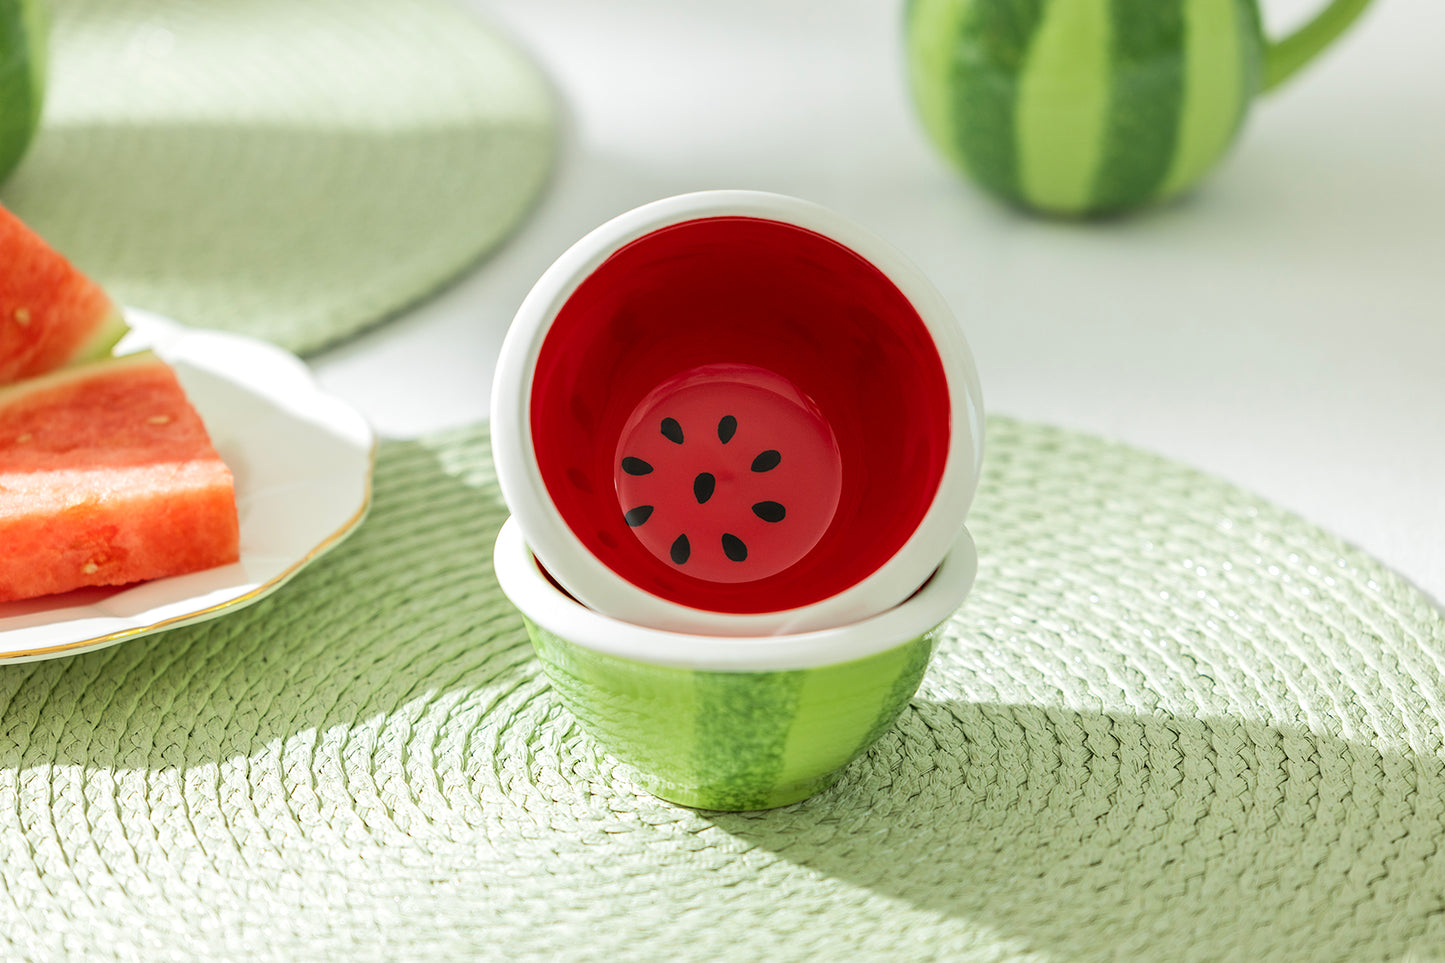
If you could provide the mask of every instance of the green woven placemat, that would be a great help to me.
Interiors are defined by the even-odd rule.
[[[21,167],[0,193],[2,201],[120,299],[196,326],[244,332],[305,352],[355,332],[431,294],[497,244],[530,208],[548,177],[556,136],[552,93],[532,63],[465,10],[442,0],[54,0],[51,85],[40,134]]]
[[[787,809],[733,816],[686,811],[642,794],[556,704],[489,569],[490,542],[503,516],[482,430],[382,446],[372,516],[355,536],[268,600],[224,618],[74,658],[0,668],[0,846],[5,958],[539,959],[1357,960],[1439,957],[1445,946],[1445,756],[1441,746],[1445,623],[1417,592],[1335,538],[1230,486],[1146,454],[1076,434],[994,418],[985,480],[970,524],[981,551],[980,579],[902,722],[825,793]]]

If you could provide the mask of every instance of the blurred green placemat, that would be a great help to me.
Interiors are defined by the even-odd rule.
[[[356,535],[268,600],[224,618],[69,659],[0,668],[0,957],[35,959],[542,959],[1351,960],[1438,958],[1445,945],[1445,757],[1441,746],[1445,625],[1436,609],[1379,565],[1304,522],[1227,485],[1149,455],[1069,432],[993,418],[987,472],[971,522],[982,556],[978,583],[903,720],[828,792],[781,811],[725,815],[686,811],[641,794],[558,707],[535,667],[522,627],[490,576],[490,544],[503,516],[482,429],[382,446],[371,517]]]
[[[124,302],[151,309],[189,324],[255,334],[300,352],[317,348],[364,328],[434,292],[494,247],[527,213],[547,180],[553,158],[556,120],[551,90],[533,64],[465,9],[441,0],[54,0],[51,83],[40,135],[0,199]]]

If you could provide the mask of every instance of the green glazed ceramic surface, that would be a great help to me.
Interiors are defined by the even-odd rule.
[[[533,647],[555,693],[589,737],[630,772],[631,781],[661,799],[699,809],[738,811],[766,809],[797,802],[831,785],[844,769],[892,726],[916,692],[948,622],[972,588],[978,557],[968,532],[961,531],[932,577],[905,602],[873,617],[822,630],[752,637],[692,635],[623,622],[585,607],[561,590],[539,566],[515,517],[505,522],[496,540],[493,565],[501,588],[522,615]]]
[[[1069,215],[1113,212],[1166,198],[1190,188],[1211,170],[1232,144],[1253,98],[1294,73],[1352,24],[1370,0],[1334,0],[1313,20],[1284,40],[1272,42],[1263,36],[1256,0],[910,0],[907,16],[907,40],[912,89],[925,128],[942,153],[981,186],[1004,199],[1041,211]]]
[[[845,767],[892,725],[917,689],[943,630],[941,625],[904,644],[869,658],[814,669],[765,672],[712,672],[646,664],[599,653],[570,643],[527,619],[529,635],[554,691],[587,731],[616,758],[631,767],[639,784],[660,798],[695,808],[734,811],[764,809],[799,801],[831,785]]]
[[[43,0],[0,0],[0,182],[5,179],[24,155],[39,124],[45,88],[47,23]]]

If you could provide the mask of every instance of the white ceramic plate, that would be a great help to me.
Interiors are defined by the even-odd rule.
[[[338,399],[323,392],[300,359],[269,343],[233,334],[191,329],[147,312],[127,308],[126,316],[133,329],[117,347],[118,354],[150,348],[172,365],[222,457],[234,475],[240,526],[240,561],[231,565],[122,587],[87,589],[37,599],[0,603],[0,664],[69,655],[232,612],[271,593],[354,530],[369,510],[375,436],[361,415]]]

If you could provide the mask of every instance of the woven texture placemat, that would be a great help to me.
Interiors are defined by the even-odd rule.
[[[556,121],[552,92],[535,66],[508,43],[451,0],[54,0],[50,89],[39,136],[0,199],[124,303],[145,307],[194,326],[245,332],[303,352],[335,341],[413,304],[457,276],[513,230],[545,185],[553,159]]]
[[[382,446],[372,515],[355,536],[268,600],[222,619],[63,660],[0,668],[0,946],[6,959],[559,959],[1350,960],[1437,958],[1445,951],[1444,623],[1422,596],[1339,540],[1230,486],[1150,455],[1069,432],[994,418],[985,478],[970,523],[982,555],[978,582],[902,721],[825,793],[783,810],[727,815],[688,811],[643,795],[558,706],[490,572],[490,543],[504,515],[481,429]]]

